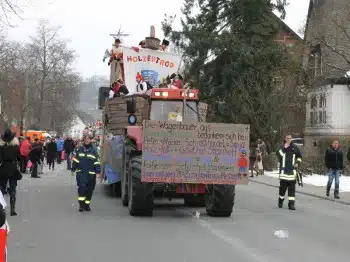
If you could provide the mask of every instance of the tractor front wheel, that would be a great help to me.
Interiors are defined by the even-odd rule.
[[[129,163],[128,190],[128,196],[129,200],[128,204],[129,212],[131,216],[153,216],[153,207],[154,209],[153,202],[154,198],[153,189],[153,183],[141,183],[141,156],[132,156]]]

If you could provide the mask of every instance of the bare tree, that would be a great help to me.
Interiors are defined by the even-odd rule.
[[[11,16],[14,15],[18,18],[22,19],[20,14],[22,13],[22,9],[20,7],[16,2],[17,1],[7,0],[4,0],[0,1],[0,24],[7,26],[14,27],[10,20],[11,20]]]
[[[39,23],[36,36],[32,37],[30,42],[27,47],[28,51],[28,59],[31,60],[34,65],[35,70],[34,71],[35,85],[36,89],[34,93],[38,98],[37,113],[37,122],[39,126],[44,125],[43,120],[44,115],[57,101],[53,101],[52,96],[60,92],[56,90],[60,90],[70,84],[75,85],[72,81],[78,79],[68,79],[67,76],[73,74],[72,65],[75,59],[75,54],[74,50],[69,49],[67,45],[67,40],[60,38],[59,33],[59,27],[52,26],[45,20],[41,20]],[[68,104],[71,102],[70,97],[65,97],[63,98]]]
[[[0,88],[2,109],[0,123],[9,125],[13,123],[20,126],[21,131],[29,127],[34,126],[44,129],[62,131],[66,125],[70,122],[75,112],[79,94],[81,79],[79,75],[72,70],[71,66],[75,58],[74,51],[67,47],[67,42],[58,36],[58,28],[52,27],[45,21],[41,21],[38,27],[38,31],[36,36],[31,38],[29,43],[23,44],[13,41],[8,41],[5,37],[0,35]]]

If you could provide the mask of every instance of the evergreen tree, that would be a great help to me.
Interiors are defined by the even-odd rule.
[[[232,123],[243,123],[251,125],[251,134],[253,139],[258,137],[266,139],[268,144],[274,145],[281,136],[280,131],[285,121],[284,116],[284,107],[298,97],[295,89],[286,90],[277,86],[274,82],[275,76],[285,76],[291,73],[297,73],[299,69],[298,62],[293,60],[286,47],[273,42],[279,31],[279,19],[273,14],[273,10],[279,10],[283,19],[285,12],[286,0],[273,1],[267,0],[252,0],[248,1],[234,0],[188,0],[184,5],[182,11],[183,15],[181,32],[177,31],[171,31],[172,41],[182,49],[186,67],[186,73],[200,90],[201,98],[215,109],[215,117],[210,121],[216,121]]]

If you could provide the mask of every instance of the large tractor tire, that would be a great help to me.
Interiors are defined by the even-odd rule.
[[[132,156],[129,163],[129,170],[128,193],[128,197],[129,199],[128,204],[129,212],[131,216],[153,216],[153,210],[154,206],[153,202],[154,198],[153,185],[152,183],[141,183],[141,156]]]
[[[213,185],[209,187],[209,193],[206,199],[206,211],[209,216],[216,217],[230,217],[233,209],[235,196],[235,185]]]
[[[187,207],[204,207],[206,206],[205,199],[204,195],[185,195],[184,198],[184,205]]]

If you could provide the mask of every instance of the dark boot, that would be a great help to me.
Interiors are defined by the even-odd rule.
[[[11,197],[10,200],[10,215],[13,216],[17,216],[17,214],[15,210],[16,199],[15,197]]]
[[[79,212],[83,212],[84,210],[84,202],[83,201],[79,201]]]
[[[331,185],[327,184],[326,191],[326,196],[328,197],[330,194]]]
[[[280,208],[284,207],[283,206],[284,199],[279,198],[278,201],[278,207]]]
[[[340,199],[339,194],[339,184],[337,185],[336,183],[334,193],[334,198],[336,199]]]
[[[288,204],[288,208],[291,210],[296,210],[295,205],[295,201],[294,200],[290,200]]]
[[[84,209],[86,211],[91,211],[90,206],[90,204],[86,204],[85,202]]]

